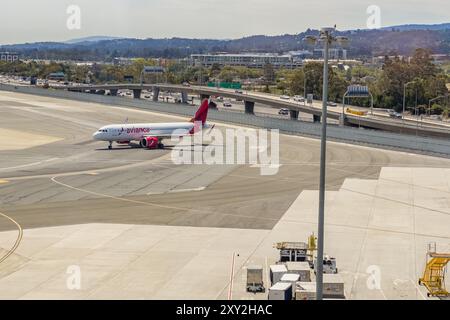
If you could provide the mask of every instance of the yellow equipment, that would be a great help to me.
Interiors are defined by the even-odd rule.
[[[281,242],[274,244],[274,247],[280,251],[280,262],[293,261],[312,261],[314,252],[318,249],[316,243],[317,239],[313,233],[312,235],[308,237],[308,243],[302,242]]]
[[[424,285],[429,292],[427,294],[428,297],[432,296],[437,297],[448,297],[449,293],[445,287],[445,276],[447,263],[450,261],[450,253],[436,253],[436,243],[432,244],[429,244],[429,247],[427,255],[427,262],[424,273],[422,278],[419,279],[419,285]]]
[[[365,111],[360,111],[348,108],[346,110],[347,114],[348,113],[359,116],[363,116],[367,115],[367,112]]]
[[[317,239],[313,232],[308,238],[308,246],[309,256],[313,257],[314,253],[317,249],[317,243],[316,245]]]

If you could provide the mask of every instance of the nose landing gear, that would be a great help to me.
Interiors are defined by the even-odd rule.
[[[109,144],[108,149],[111,150],[112,148],[112,141],[109,141]]]

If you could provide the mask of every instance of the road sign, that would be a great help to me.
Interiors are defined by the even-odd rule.
[[[355,85],[350,85],[347,90],[347,97],[370,97],[369,89],[367,86]]]
[[[230,89],[241,89],[242,87],[241,83],[239,82],[222,82],[218,83],[214,82],[208,82],[208,87],[216,87],[217,85],[221,88]]]
[[[164,73],[164,71],[165,71],[163,67],[159,66],[145,66],[143,70],[146,73]]]

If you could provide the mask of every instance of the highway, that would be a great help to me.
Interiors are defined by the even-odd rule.
[[[240,91],[243,93],[238,93],[234,90],[220,88],[199,86],[191,86],[163,84],[146,84],[142,85],[136,84],[116,84],[94,85],[73,84],[69,86],[53,81],[50,86],[56,89],[87,91],[96,90],[124,90],[128,91],[139,90],[148,90],[150,93],[155,87],[164,92],[180,93],[184,92],[189,94],[219,96],[240,101],[248,101],[254,103],[258,111],[251,111],[264,115],[270,115],[277,114],[279,109],[286,108],[300,113],[301,120],[304,120],[306,115],[320,117],[322,110],[322,102],[315,100],[310,106],[309,104],[282,99],[278,96],[265,93],[250,91]],[[405,115],[404,119],[394,119],[390,117],[386,111],[374,108],[373,115],[368,109],[350,105],[345,106],[353,110],[366,112],[366,116],[356,116],[343,109],[341,104],[334,106],[328,106],[328,116],[332,122],[339,121],[344,111],[346,125],[358,126],[409,134],[427,135],[431,136],[449,138],[450,136],[450,122],[434,120],[427,117],[417,117]],[[1,82],[9,81],[9,84],[26,85],[24,81],[12,79],[7,80],[2,77]],[[145,94],[138,94],[142,97]],[[153,94],[148,93],[149,97]],[[298,118],[299,114],[294,116]],[[316,121],[319,119],[312,119]]]
[[[298,113],[306,113],[316,117],[318,121],[322,113],[321,103],[317,101],[310,106],[288,100],[284,100],[279,97],[260,93],[246,92],[239,93],[233,90],[219,88],[162,84],[110,84],[106,85],[82,85],[64,86],[59,85],[54,87],[56,89],[78,91],[119,90],[132,90],[140,97],[142,90],[155,90],[169,92],[181,92],[187,94],[194,94],[202,96],[219,96],[236,100],[246,101],[250,103],[249,108],[246,112],[253,113],[254,106],[260,104],[268,107],[277,109],[286,108]],[[434,137],[450,138],[450,124],[445,122],[425,121],[419,121],[413,118],[406,118],[402,120],[394,119],[387,117],[381,112],[376,112],[372,117],[369,113],[365,116],[357,116],[347,113],[345,115],[345,125],[360,126],[376,129],[408,134],[421,135],[426,135]],[[342,114],[342,106],[337,106],[328,108],[328,118],[335,120],[340,121]]]

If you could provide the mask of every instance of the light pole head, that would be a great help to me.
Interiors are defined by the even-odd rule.
[[[335,30],[335,28],[329,27],[324,27],[326,28],[321,28],[319,37],[319,41],[331,43],[332,40],[333,42],[333,35],[332,35]]]
[[[323,27],[322,29],[321,27],[320,33],[323,34],[330,34],[334,32],[335,31],[335,27]]]
[[[310,45],[314,45],[316,44],[318,40],[317,37],[309,35],[304,38],[303,37],[303,41]]]
[[[343,36],[338,36],[335,38],[337,43],[341,46],[344,47],[348,45],[349,43],[349,39],[347,37]]]

